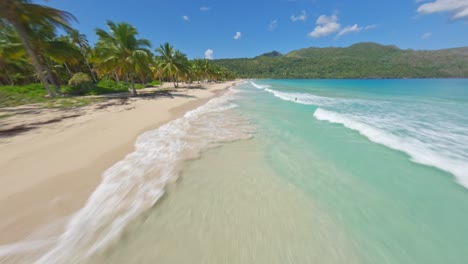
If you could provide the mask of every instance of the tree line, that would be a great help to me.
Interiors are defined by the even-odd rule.
[[[186,55],[167,42],[152,51],[152,45],[149,40],[138,37],[138,30],[133,26],[127,23],[107,22],[108,29],[96,29],[98,40],[93,48],[89,43],[86,36],[70,26],[70,22],[77,20],[71,13],[46,6],[33,3],[29,0],[0,0],[0,84],[4,85],[27,84],[40,81],[51,98],[61,93],[60,85],[67,83],[74,75],[86,73],[95,84],[101,79],[112,80],[119,84],[123,83],[133,94],[137,95],[135,83],[145,84],[154,80],[173,82],[175,87],[179,87],[179,82],[192,82],[204,80],[212,80],[216,81],[236,78],[235,76],[223,67],[217,66],[204,59],[189,60]],[[67,34],[58,36],[57,29],[61,29]]]

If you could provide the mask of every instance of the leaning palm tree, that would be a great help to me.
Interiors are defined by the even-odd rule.
[[[43,68],[37,55],[32,48],[30,37],[28,33],[28,29],[31,26],[37,25],[69,28],[69,20],[77,20],[70,13],[41,5],[31,3],[31,0],[0,0],[0,23],[5,24],[10,24],[14,27],[20,38],[34,66],[41,81],[51,97],[55,96],[55,94],[49,87],[47,78],[43,71]]]
[[[90,51],[90,46],[88,41],[86,37],[86,35],[80,33],[78,30],[73,29],[69,31],[68,32],[68,36],[70,40],[70,42],[78,47],[86,65],[95,83],[97,83],[97,79],[89,63],[88,59],[88,55]]]
[[[135,77],[142,72],[148,70],[151,57],[151,53],[147,48],[151,47],[150,41],[143,39],[137,39],[138,32],[135,27],[127,23],[120,23],[116,24],[108,20],[107,24],[111,32],[109,33],[101,29],[96,29],[96,33],[99,37],[99,41],[96,45],[96,56],[99,57],[99,66],[102,71],[109,72],[117,72],[117,75],[125,78],[128,89],[130,79],[133,96],[137,94],[135,87]]]
[[[14,30],[11,26],[6,26],[4,27],[0,27],[0,84],[7,84],[14,85],[17,79],[24,80],[31,76],[33,68],[31,64],[26,55],[25,50],[18,36]]]
[[[57,64],[61,65],[74,64],[78,64],[80,55],[80,53],[77,48],[66,40],[66,38],[61,37],[57,38],[53,28],[48,25],[46,26],[36,26],[29,29],[27,34],[30,36],[32,48],[35,54],[38,54],[39,61],[45,70],[48,79],[54,87],[55,93],[60,93],[60,82],[57,74],[53,72],[52,68],[56,68]]]

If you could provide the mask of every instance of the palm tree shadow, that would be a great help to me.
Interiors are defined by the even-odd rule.
[[[151,92],[139,93],[137,97],[129,95],[130,98],[134,98],[148,100],[167,98],[175,99],[173,98],[196,98],[196,96],[190,95],[188,95],[184,93],[180,93],[172,91],[157,91],[155,92]]]
[[[188,85],[180,88],[192,89],[203,90],[207,90],[207,88],[201,85],[192,85],[190,84]]]

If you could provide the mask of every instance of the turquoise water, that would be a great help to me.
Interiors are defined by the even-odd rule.
[[[253,80],[234,87],[226,94],[172,122],[140,136],[135,145],[135,151],[105,172],[103,181],[80,212],[73,216],[64,234],[53,248],[36,263],[112,263],[117,264],[148,263],[259,264],[310,263],[415,264],[468,264],[468,111],[468,80]]]
[[[356,244],[363,263],[468,263],[468,254],[465,249],[468,244],[468,190],[461,186],[468,187],[468,80],[334,80],[320,81],[298,80],[261,80],[246,84],[242,88],[249,92],[241,102],[241,108],[253,117],[259,130],[257,138],[265,148],[271,166],[277,173],[303,190],[317,203],[324,208],[347,230],[349,236]]]

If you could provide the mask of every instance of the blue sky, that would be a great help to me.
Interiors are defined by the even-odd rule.
[[[73,26],[86,35],[92,44],[98,39],[93,31],[97,28],[106,29],[106,20],[117,22],[127,22],[135,26],[139,31],[141,38],[149,39],[155,47],[165,42],[171,43],[191,58],[202,58],[206,56],[215,58],[253,57],[263,53],[275,50],[285,53],[295,49],[309,47],[348,46],[358,42],[369,41],[385,44],[394,44],[405,49],[437,49],[453,47],[468,46],[468,0],[248,0],[164,0],[135,0],[131,1],[101,0],[35,0],[36,3],[43,4],[68,11],[75,15],[80,22]]]

